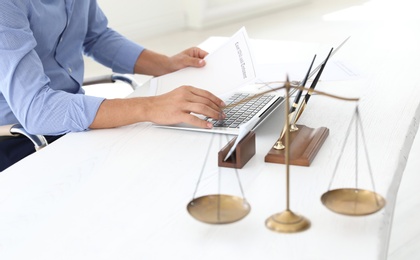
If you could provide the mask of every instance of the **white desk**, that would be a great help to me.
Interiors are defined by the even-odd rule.
[[[418,47],[420,42],[418,36],[404,34],[405,41],[387,37],[387,32],[380,26],[359,31],[335,57],[353,61],[365,74],[364,78],[356,81],[328,82],[319,83],[318,89],[350,97],[361,97],[360,106],[377,192],[386,198],[386,207],[378,213],[363,217],[349,217],[332,213],[321,204],[320,197],[327,190],[348,124],[354,110],[355,104],[317,96],[312,97],[309,106],[299,122],[311,127],[327,126],[330,130],[330,134],[311,167],[291,167],[291,209],[309,219],[312,224],[310,230],[294,234],[280,234],[267,230],[263,223],[270,215],[285,210],[285,179],[284,166],[264,162],[264,157],[279,134],[281,114],[276,115],[257,130],[257,153],[244,168],[239,171],[246,197],[252,208],[249,215],[237,223],[226,225],[209,225],[196,221],[187,213],[186,206],[191,199],[211,136],[209,134],[160,129],[145,123],[115,129],[69,134],[52,145],[17,164],[0,175],[0,259],[181,259],[386,259],[395,199],[399,184],[420,119],[419,103],[420,89],[416,85],[420,81]],[[216,155],[220,147],[216,138],[198,195],[217,193],[217,170]],[[344,155],[334,187],[354,187],[353,149],[349,146],[351,151]],[[275,41],[255,41],[257,57],[264,62],[281,59],[282,52]],[[223,169],[222,193],[240,194],[232,169]],[[363,161],[361,161],[359,186],[371,189]]]

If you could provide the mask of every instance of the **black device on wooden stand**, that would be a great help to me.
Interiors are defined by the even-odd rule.
[[[310,128],[304,125],[296,125],[297,121],[302,114],[324,69],[327,62],[332,53],[333,49],[331,49],[327,57],[320,66],[317,74],[304,98],[299,105],[299,100],[306,83],[311,74],[310,72],[315,59],[316,55],[314,57],[306,75],[299,87],[302,87],[296,96],[293,104],[290,109],[285,125],[279,138],[265,157],[265,162],[285,164],[285,157],[284,134],[288,128],[290,132],[289,146],[290,144],[289,163],[292,165],[309,166],[322,146],[329,133],[329,129],[325,127],[321,127],[316,129]]]

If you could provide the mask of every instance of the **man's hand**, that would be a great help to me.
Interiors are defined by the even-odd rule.
[[[209,53],[197,47],[193,47],[171,57],[156,53],[147,49],[142,52],[139,56],[136,62],[134,70],[135,73],[155,76],[159,76],[176,71],[183,68],[188,67],[201,67],[205,66],[204,57]]]
[[[223,101],[209,92],[204,90],[189,86],[182,86],[172,91],[162,95],[154,97],[151,97],[153,106],[148,112],[149,121],[160,124],[171,124],[184,123],[203,128],[210,128],[214,127],[211,123],[204,121],[193,115],[191,113],[201,114],[216,119],[222,119],[226,118],[221,108],[225,106]]]
[[[203,67],[205,64],[204,57],[209,54],[207,52],[197,47],[192,47],[180,53],[169,58],[170,69],[172,72],[187,67],[198,67],[196,68]]]

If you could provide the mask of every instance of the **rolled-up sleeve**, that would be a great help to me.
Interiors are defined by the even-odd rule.
[[[144,48],[127,39],[108,27],[107,19],[94,0],[79,1],[69,0],[62,2],[43,2],[27,0],[23,1],[0,1],[0,125],[15,123],[20,123],[30,132],[36,134],[53,135],[87,130],[94,120],[97,112],[104,98],[86,96],[80,86],[83,80],[83,53],[94,58],[101,63],[120,73],[133,73],[135,62]]]
[[[56,135],[74,131],[82,131],[88,129],[95,117],[103,98],[85,96],[82,92],[73,93],[51,88],[51,81],[44,69],[44,65],[35,49],[38,43],[34,36],[24,7],[15,2],[7,1],[0,3],[0,30],[0,99],[7,101],[0,103],[0,124],[20,123],[30,132],[35,134]],[[66,85],[78,85],[69,75],[59,77],[57,81],[58,89],[61,83],[64,90]],[[65,69],[57,66],[59,70],[65,71]]]

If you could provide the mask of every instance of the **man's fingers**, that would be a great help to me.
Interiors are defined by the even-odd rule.
[[[209,54],[205,51],[197,47],[193,47],[187,50],[188,53],[190,50],[190,56],[195,57],[202,59]]]
[[[190,86],[187,86],[192,93],[197,96],[201,97],[210,101],[218,108],[220,109],[226,106],[223,100],[214,95],[208,91]]]
[[[224,119],[225,117],[222,109],[224,105],[223,101],[209,92],[190,86],[182,86],[168,93],[156,97],[154,102],[155,106],[156,114],[149,117],[156,123],[165,124],[187,123],[202,128],[212,128],[212,124],[205,121],[191,114],[192,113],[204,115],[204,116],[216,119]]]
[[[195,126],[201,128],[205,128],[210,129],[213,127],[212,123],[206,121],[199,118],[195,116],[190,114],[185,114],[187,115],[184,120],[184,122],[193,126]]]
[[[189,90],[192,90],[191,95],[187,98],[188,104],[185,108],[187,111],[197,113],[216,119],[224,119],[225,115],[222,109],[225,105],[223,101],[212,94],[210,92],[199,89],[194,88],[189,86]]]
[[[197,47],[193,47],[184,51],[185,56],[184,57],[184,64],[185,66],[196,67],[201,67],[205,66],[206,63],[205,62],[204,57],[208,55],[209,54],[205,51]]]
[[[199,68],[205,66],[205,60],[200,58],[195,57],[185,56],[184,58],[184,62],[183,62],[185,67],[194,67]]]

